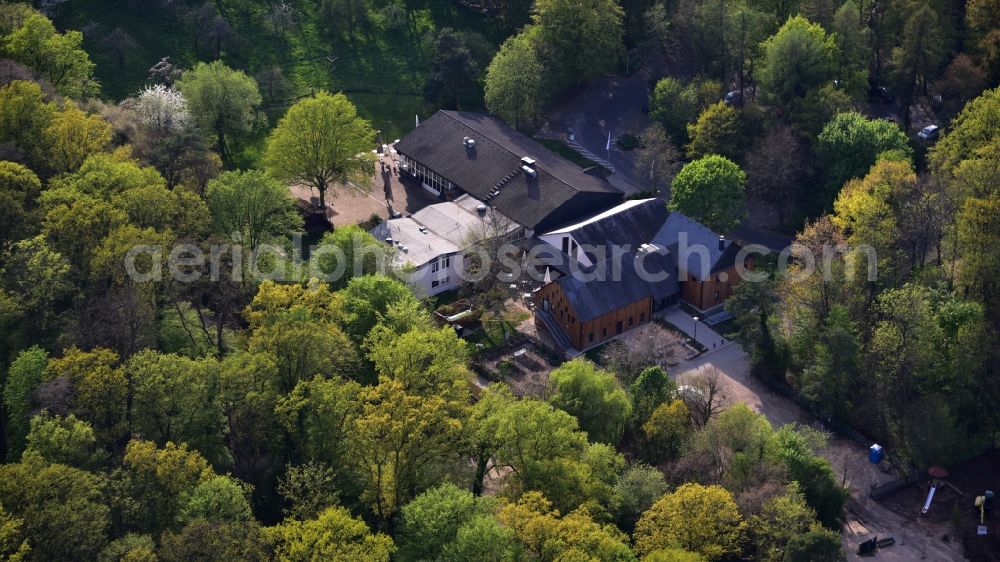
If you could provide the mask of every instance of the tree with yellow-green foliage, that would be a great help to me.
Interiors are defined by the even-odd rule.
[[[40,86],[34,82],[15,80],[0,88],[0,143],[10,143],[24,156],[30,166],[39,169],[45,165],[47,160],[47,131],[57,110],[56,105],[47,100]]]
[[[644,514],[637,524],[634,538],[637,552],[642,556],[662,549],[679,548],[702,554],[711,561],[738,554],[746,525],[730,492],[718,485],[705,486],[687,482],[673,492],[665,495]]]
[[[73,172],[91,155],[102,151],[110,145],[112,134],[112,125],[99,116],[87,114],[71,102],[67,102],[62,110],[56,113],[46,131],[47,142],[49,149],[51,167],[57,172]]]
[[[4,38],[2,44],[2,52],[9,58],[33,69],[52,84],[59,93],[69,97],[80,98],[97,93],[100,89],[92,76],[94,66],[87,53],[82,47],[83,35],[80,31],[70,31],[59,33],[51,21],[43,15],[32,10],[24,17],[23,21]]]
[[[28,541],[23,532],[23,520],[12,515],[4,509],[2,504],[0,504],[0,559],[10,562],[25,562],[31,551],[30,543]]]
[[[676,399],[669,402],[663,402],[656,408],[642,427],[642,446],[644,457],[652,464],[675,459],[680,455],[683,445],[693,430],[693,426],[690,412],[683,400]]]
[[[286,112],[268,138],[264,159],[266,169],[275,177],[285,182],[305,184],[319,191],[320,207],[325,208],[327,191],[334,183],[346,181],[362,172],[374,171],[370,150],[374,147],[375,133],[369,122],[358,116],[356,107],[341,93],[331,94],[321,90],[313,96],[299,101]]]
[[[440,482],[444,478],[447,465],[461,459],[463,421],[459,414],[461,405],[436,396],[419,396],[408,393],[402,382],[382,377],[378,385],[366,388],[360,395],[361,409],[347,433],[350,463],[362,487],[362,499],[380,520],[387,521],[416,494]]]
[[[513,530],[515,539],[532,559],[543,560],[600,560],[610,562],[633,562],[637,559],[628,545],[628,537],[612,525],[603,525],[593,520],[586,509],[579,509],[562,516],[540,492],[530,491],[521,496],[516,503],[507,504],[499,509],[497,517],[503,525]]]
[[[360,562],[387,562],[395,549],[392,539],[381,533],[373,534],[362,520],[352,517],[349,511],[341,507],[329,507],[313,519],[302,521],[291,519],[276,526],[265,529],[265,535],[275,544],[275,558],[281,562],[305,562],[321,560],[348,560]]]
[[[708,107],[700,114],[695,122],[687,125],[688,135],[691,140],[687,147],[687,154],[689,158],[694,159],[713,154],[721,155],[732,160],[738,160],[744,152],[744,143],[742,137],[742,127],[739,114],[732,106],[723,102],[719,102]]]

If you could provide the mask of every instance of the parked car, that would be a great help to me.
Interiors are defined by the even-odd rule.
[[[940,128],[936,125],[928,125],[919,131],[917,135],[921,140],[926,141],[930,141],[935,139],[938,137]]]
[[[724,96],[723,101],[725,104],[735,107],[743,107],[743,93],[738,90],[734,90],[729,92]]]

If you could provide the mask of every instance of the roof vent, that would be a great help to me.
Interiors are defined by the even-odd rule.
[[[426,233],[427,231],[427,227],[422,225],[420,226],[419,227],[419,231],[422,233]]]
[[[522,165],[527,167],[534,168],[535,166],[535,160],[527,156],[521,158],[521,161]]]
[[[394,241],[393,240],[391,237],[387,237],[386,239],[385,237],[385,242],[391,246],[392,245],[394,245]]]
[[[524,171],[524,173],[527,175],[533,178],[537,178],[537,170],[529,166],[525,165],[520,168]]]
[[[475,148],[476,143],[475,139],[469,138],[468,139],[466,143],[467,148]]]
[[[484,204],[479,204],[476,208],[477,212],[481,215],[485,215],[487,210],[487,206]]]

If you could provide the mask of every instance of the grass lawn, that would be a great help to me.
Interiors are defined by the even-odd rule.
[[[422,90],[432,67],[434,32],[446,26],[483,35],[496,49],[506,36],[492,20],[460,6],[452,0],[393,0],[406,8],[406,20],[392,30],[382,14],[387,0],[364,0],[368,22],[348,32],[334,30],[328,17],[321,12],[321,2],[289,0],[298,13],[298,26],[280,35],[265,22],[271,3],[260,0],[216,0],[215,4],[238,36],[231,46],[224,48],[221,57],[226,64],[252,75],[272,66],[279,66],[289,84],[287,90],[264,102],[271,125],[295,99],[319,89],[344,92],[376,129],[387,131],[390,139],[398,138],[413,128],[415,114],[425,118],[439,108],[423,99]],[[148,82],[148,69],[166,55],[185,68],[214,58],[213,51],[198,48],[196,27],[185,18],[174,15],[160,2],[96,0],[80,0],[64,4],[56,20],[58,27],[85,31],[85,46],[96,64],[96,73],[105,98],[116,102],[138,91]],[[111,30],[119,27],[125,30],[136,42],[121,65],[101,41]],[[254,162],[265,134],[248,139],[242,160]],[[187,8],[195,8],[199,3],[190,0]]]

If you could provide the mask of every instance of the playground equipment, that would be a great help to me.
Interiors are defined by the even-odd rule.
[[[929,510],[930,506],[932,502],[938,486],[938,482],[933,481],[931,485],[925,502],[921,510],[921,514],[926,514]]]
[[[987,511],[991,511],[994,498],[994,493],[988,489],[982,496],[977,496],[975,499],[974,506],[979,510],[980,518],[979,524],[977,528],[977,535],[986,535],[988,532],[988,528],[984,523],[985,515]]]
[[[921,514],[926,514],[929,510],[939,487],[945,484],[944,480],[949,474],[947,470],[938,466],[931,466],[927,472],[929,477],[931,477],[929,491],[921,510]]]

